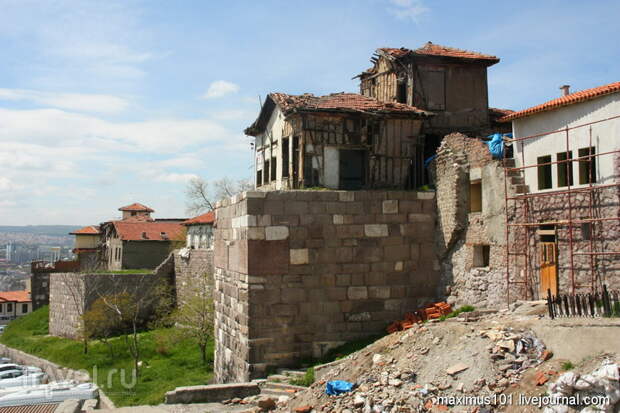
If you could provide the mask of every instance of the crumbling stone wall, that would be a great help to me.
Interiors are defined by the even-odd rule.
[[[174,270],[176,282],[176,291],[177,303],[181,303],[189,297],[196,294],[196,287],[202,285],[202,277],[207,273],[211,284],[213,281],[213,249],[193,249],[188,251],[188,256],[183,256],[178,249],[174,253]]]
[[[505,222],[506,218],[504,198],[504,173],[501,161],[493,159],[485,143],[478,139],[468,137],[462,134],[456,133],[446,136],[437,151],[437,156],[432,166],[436,177],[438,227],[437,246],[441,263],[441,282],[444,294],[448,297],[448,301],[455,306],[472,305],[479,307],[497,307],[506,304],[506,279]],[[482,185],[482,207],[480,212],[470,212],[470,183],[479,181]],[[476,262],[475,255],[483,245],[489,247],[489,263],[483,266]],[[509,192],[514,195],[514,185],[509,184]],[[519,294],[519,288],[512,292],[513,298]]]
[[[264,375],[269,366],[295,365],[303,358],[320,356],[330,348],[351,340],[383,332],[387,324],[409,311],[434,300],[437,294],[439,264],[434,250],[435,210],[434,192],[378,191],[276,191],[270,192],[249,192],[221,202],[216,211],[215,240],[215,276],[216,334],[215,373],[217,382],[245,381]]]

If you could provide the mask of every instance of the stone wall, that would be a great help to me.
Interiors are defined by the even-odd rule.
[[[249,192],[221,202],[216,211],[215,242],[215,270],[216,338],[215,369],[217,382],[245,381],[264,375],[268,367],[292,365],[307,357],[319,357],[330,348],[355,339],[384,332],[386,325],[408,312],[437,298],[439,263],[434,250],[435,206],[434,192],[376,191],[276,191],[270,192]]]
[[[81,317],[100,296],[125,292],[139,298],[141,294],[160,294],[159,285],[171,290],[173,286],[173,279],[174,262],[172,254],[152,273],[136,274],[93,273],[53,273],[50,277],[49,328],[50,335],[58,336],[75,339],[79,338],[80,327],[82,323]],[[149,304],[145,305],[143,317],[148,317],[156,302],[148,299]]]
[[[176,295],[178,303],[182,303],[186,298],[196,294],[198,288],[202,285],[204,275],[208,274],[209,283],[213,284],[213,250],[205,249],[192,249],[188,251],[188,256],[184,257],[178,249],[174,253],[174,268],[176,283]]]

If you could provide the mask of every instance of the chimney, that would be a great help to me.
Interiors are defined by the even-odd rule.
[[[566,96],[570,94],[570,85],[564,85],[559,88],[561,91],[562,89],[562,96]]]

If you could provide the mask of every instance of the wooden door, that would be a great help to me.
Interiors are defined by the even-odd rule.
[[[539,244],[540,252],[540,282],[539,297],[544,299],[547,295],[547,290],[549,289],[552,295],[557,295],[558,291],[557,266],[557,247],[555,242],[542,242]]]

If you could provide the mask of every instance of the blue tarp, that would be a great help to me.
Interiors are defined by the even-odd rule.
[[[424,163],[424,167],[427,168],[428,168],[429,164],[437,157],[437,154],[435,154],[425,160]]]
[[[337,395],[348,392],[352,390],[355,384],[346,381],[340,380],[336,380],[327,382],[326,387],[325,393],[329,395]]]
[[[493,158],[500,159],[503,157],[504,148],[504,144],[503,137],[513,138],[511,133],[502,134],[496,133],[488,136],[491,140],[487,142],[488,147],[491,154],[492,154]]]

